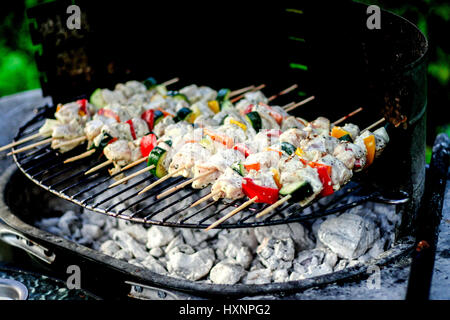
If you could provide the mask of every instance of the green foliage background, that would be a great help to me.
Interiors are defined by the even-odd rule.
[[[449,22],[450,18],[450,4],[448,0],[360,0],[360,2],[377,5],[400,15],[415,23],[428,38],[430,47],[429,56],[429,82],[428,143],[431,144],[436,133],[445,132],[450,135],[450,121],[444,116],[450,105],[450,92],[449,88],[450,76],[450,44],[448,32],[450,28]],[[0,97],[22,91],[40,87],[39,76],[34,60],[34,52],[38,49],[32,45],[29,33],[28,21],[26,17],[25,10],[40,3],[47,2],[53,0],[16,0],[12,1],[0,1],[0,53]]]

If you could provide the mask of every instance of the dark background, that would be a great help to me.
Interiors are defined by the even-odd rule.
[[[75,1],[89,17],[83,17],[81,34],[85,35],[75,47],[69,48],[55,61],[40,61],[39,70],[54,66],[59,69],[52,80],[43,78],[35,63],[34,54],[45,49],[45,44],[33,45],[28,26],[31,22],[36,30],[42,23],[25,14],[26,9],[46,1],[25,1],[1,2],[0,7],[0,96],[39,87],[47,82],[71,79],[72,83],[51,95],[61,95],[57,102],[64,99],[65,90],[73,95],[88,93],[97,86],[111,87],[116,83],[130,78],[142,80],[151,74],[161,82],[179,75],[182,79],[179,86],[193,83],[204,84],[217,88],[225,86],[235,89],[252,84],[267,83],[266,95],[270,95],[294,83],[300,84],[297,92],[279,103],[297,101],[327,88],[327,108],[340,115],[351,106],[357,104],[364,93],[361,89],[365,84],[355,81],[359,75],[346,66],[361,59],[361,48],[354,46],[352,39],[361,35],[355,27],[354,13],[348,6],[350,1],[318,2],[287,1],[264,4],[260,2],[157,2],[153,1],[133,2]],[[432,0],[392,1],[363,1],[397,13],[416,24],[429,39],[429,62],[428,143],[431,144],[436,133],[448,129],[448,117],[443,116],[449,105],[449,51],[446,33],[450,12],[450,6],[446,1]],[[317,114],[320,100],[301,111],[306,119]],[[57,42],[64,46],[64,36],[56,33],[55,38],[48,37],[49,42]],[[66,64],[75,57],[77,62],[76,66]],[[91,87],[77,85],[87,81]],[[321,78],[312,76],[318,69]],[[309,50],[312,42],[316,51]],[[67,0],[62,6],[72,3]]]

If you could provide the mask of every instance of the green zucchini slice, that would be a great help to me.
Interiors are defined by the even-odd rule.
[[[158,178],[160,178],[166,175],[168,173],[163,165],[163,163],[167,154],[166,150],[163,149],[157,146],[149,153],[147,164],[149,166],[154,165],[155,167],[149,171]]]
[[[262,128],[262,121],[260,115],[255,111],[248,113],[245,118],[252,126],[255,130],[257,132],[259,132]]]

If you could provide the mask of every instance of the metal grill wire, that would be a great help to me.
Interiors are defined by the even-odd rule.
[[[93,211],[138,223],[162,225],[176,227],[204,228],[244,202],[242,200],[228,201],[224,200],[213,202],[212,200],[194,208],[189,208],[192,203],[209,193],[210,188],[199,190],[189,186],[157,200],[156,197],[160,192],[186,180],[182,177],[171,178],[138,197],[137,192],[157,179],[150,174],[146,174],[131,179],[128,183],[112,188],[107,188],[120,173],[109,175],[107,168],[87,175],[84,174],[88,169],[103,162],[104,158],[96,155],[74,162],[63,164],[64,160],[85,151],[82,145],[62,155],[46,145],[13,156],[14,160],[22,172],[38,185],[60,197]],[[222,224],[217,228],[240,228],[280,224],[310,220],[343,211],[374,199],[379,192],[368,189],[363,183],[351,182],[333,195],[302,208],[297,203],[286,203],[264,217],[256,219],[256,215],[269,205],[255,203]],[[47,106],[20,129],[15,139],[21,139],[36,132],[43,123],[45,116],[51,115],[54,110]],[[144,163],[126,172],[127,175],[143,168]]]

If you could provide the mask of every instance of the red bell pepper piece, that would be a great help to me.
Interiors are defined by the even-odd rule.
[[[277,129],[271,129],[269,130],[268,130],[266,134],[267,134],[268,137],[279,137],[282,133],[282,131]]]
[[[246,158],[251,154],[249,149],[245,144],[241,143],[237,143],[233,148],[235,150],[237,150],[241,152],[245,157]]]
[[[130,130],[133,140],[137,139],[136,138],[136,135],[134,125],[132,119],[129,120],[124,123],[126,123],[130,126]]]
[[[141,138],[140,147],[141,153],[143,157],[147,157],[149,154],[157,144],[157,140],[156,135],[152,134],[149,134]]]
[[[119,116],[113,111],[109,109],[107,109],[101,108],[98,112],[99,115],[115,119],[118,123],[119,122],[121,121]]]
[[[314,162],[309,162],[308,165],[317,170],[318,174],[323,186],[323,188],[320,194],[323,197],[330,195],[334,193],[334,190],[332,185],[331,174],[332,167],[327,165]]]
[[[146,122],[150,131],[152,131],[154,126],[154,110],[148,110],[143,113],[142,112],[141,119],[142,119]]]
[[[77,100],[76,103],[79,104],[80,107],[79,110],[86,115],[88,114],[87,105],[87,99],[79,99],[81,100]]]
[[[253,180],[245,176],[242,181],[242,189],[244,193],[247,197],[251,199],[257,196],[256,202],[261,203],[266,203],[271,204],[275,203],[278,199],[279,195],[279,190],[276,188],[272,188],[258,185],[253,182]]]
[[[254,106],[253,104],[249,104],[244,110],[244,115],[247,114],[251,112]]]

